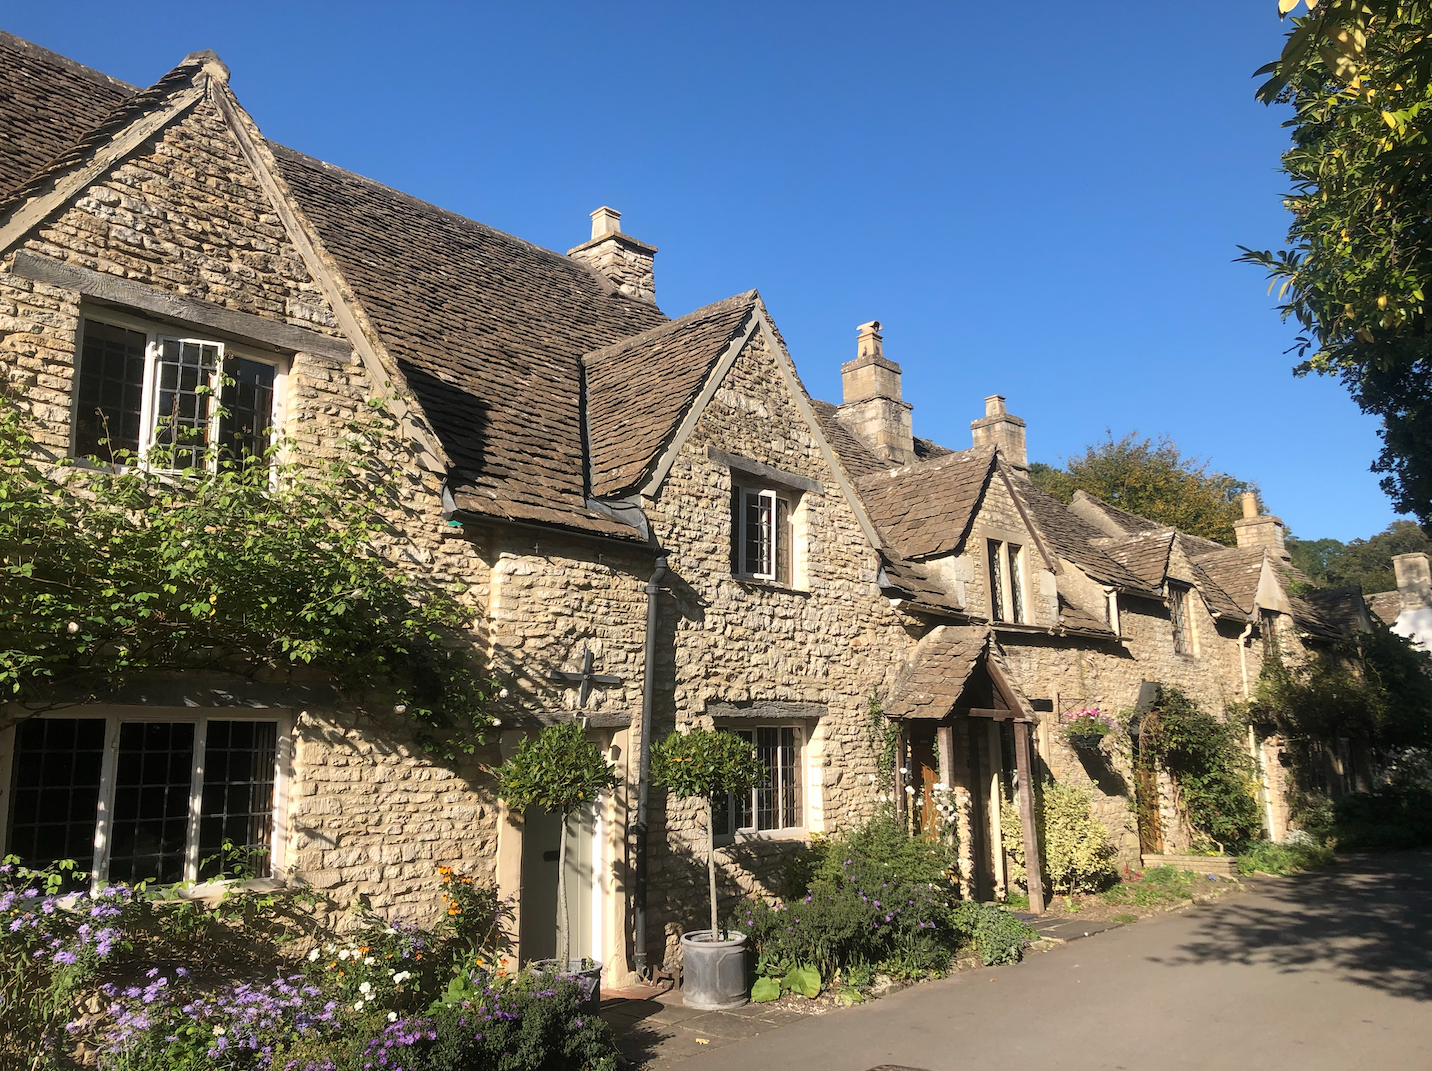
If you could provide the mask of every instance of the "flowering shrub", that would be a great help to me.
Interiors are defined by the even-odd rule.
[[[64,894],[65,871],[26,871],[11,859],[0,870],[0,1067],[35,1068],[69,1062],[85,1051],[101,1071],[458,1071],[472,1066],[507,1071],[612,1071],[616,1054],[603,1020],[582,1012],[582,989],[570,977],[517,972],[497,946],[508,907],[488,888],[443,870],[447,912],[434,929],[370,918],[352,934],[317,933],[298,951],[276,927],[246,927],[249,910],[155,899],[128,885]],[[226,968],[248,971],[267,963],[267,976],[216,978]]]
[[[95,897],[85,892],[62,893],[73,868],[51,867],[38,872],[21,866],[13,856],[0,863],[0,1067],[55,1047],[70,1016],[74,997],[92,980],[101,966],[129,949],[131,926],[143,905],[128,886],[105,887]]]
[[[816,857],[805,896],[790,896],[784,904],[771,905],[758,898],[744,902],[729,925],[749,935],[758,955],[758,974],[782,978],[794,967],[812,965],[827,980],[840,971],[876,969],[904,977],[947,971],[960,936],[954,920],[955,889],[949,874],[952,861],[948,847],[909,836],[889,818],[878,818],[855,832],[825,839],[813,848]]]
[[[1092,797],[1088,789],[1046,779],[1035,799],[1042,869],[1054,891],[1068,894],[1097,891],[1113,884],[1118,876],[1113,864],[1117,852],[1109,842],[1106,827],[1092,814]],[[1001,803],[1001,835],[1007,860],[1009,885],[1027,887],[1027,866],[1021,813],[1010,800]]]

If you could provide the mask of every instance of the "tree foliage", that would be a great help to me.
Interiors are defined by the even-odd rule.
[[[1381,417],[1383,447],[1373,466],[1400,512],[1415,514],[1424,525],[1432,524],[1432,342],[1426,296],[1432,289],[1432,219],[1432,169],[1428,168],[1428,134],[1432,126],[1429,74],[1432,70],[1431,4],[1388,0],[1324,0],[1293,21],[1281,57],[1260,72],[1273,75],[1258,92],[1262,101],[1292,104],[1291,145],[1281,159],[1293,189],[1284,202],[1292,215],[1287,249],[1275,252],[1244,249],[1242,260],[1265,267],[1278,293],[1281,312],[1303,328],[1295,346],[1301,361],[1294,371],[1338,376],[1364,411]],[[1291,13],[1298,0],[1280,0],[1280,12]]]
[[[1396,582],[1392,559],[1396,555],[1421,551],[1432,553],[1432,541],[1416,523],[1399,519],[1383,531],[1366,539],[1355,539],[1347,543],[1331,538],[1307,540],[1290,537],[1285,542],[1294,564],[1320,586],[1360,585],[1365,595],[1395,589]]]
[[[1141,438],[1133,431],[1116,440],[1110,431],[1103,440],[1086,448],[1083,454],[1069,458],[1063,470],[1036,462],[1029,471],[1035,485],[1067,503],[1080,490],[1131,513],[1231,546],[1235,543],[1233,523],[1241,516],[1239,494],[1257,487],[1230,475],[1212,470],[1205,459],[1184,455],[1169,437]]]
[[[454,593],[392,563],[377,548],[401,538],[386,518],[402,508],[389,498],[386,464],[378,449],[389,423],[379,404],[349,426],[327,462],[300,463],[287,443],[275,445],[268,456],[172,473],[125,455],[95,467],[43,463],[27,415],[17,400],[0,392],[0,691],[33,708],[47,705],[61,682],[98,696],[138,671],[216,668],[252,675],[311,665],[326,671],[344,694],[355,701],[375,690],[423,726],[428,742],[441,750],[472,750],[490,727],[488,679],[461,632],[471,618]]]

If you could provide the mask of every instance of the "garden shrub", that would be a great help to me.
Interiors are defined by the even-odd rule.
[[[1333,861],[1334,855],[1332,850],[1306,833],[1296,833],[1284,842],[1260,841],[1238,857],[1238,869],[1241,874],[1264,873],[1278,875],[1285,875],[1327,866]]]
[[[987,966],[1015,963],[1022,959],[1025,946],[1038,936],[1035,931],[1022,922],[1006,909],[994,903],[963,901],[955,909],[955,924],[980,954],[982,962]]]
[[[1151,908],[1177,904],[1192,900],[1195,875],[1191,872],[1166,865],[1148,868],[1140,877],[1131,877],[1103,893],[1102,898],[1109,904]]]
[[[1117,852],[1109,842],[1106,827],[1092,814],[1092,796],[1086,788],[1046,779],[1036,797],[1040,847],[1043,853],[1042,869],[1053,891],[1068,894],[1098,891],[1117,880],[1117,872],[1112,864]],[[1001,836],[1006,858],[1008,884],[1010,889],[1027,887],[1027,871],[1021,814],[1011,801],[1001,802]]]
[[[1374,791],[1347,795],[1333,802],[1333,835],[1339,848],[1354,850],[1394,850],[1432,845],[1432,751],[1420,748],[1406,748],[1393,753],[1393,758],[1385,772],[1385,782]]]
[[[903,978],[947,971],[960,936],[954,921],[954,888],[949,872],[953,861],[947,847],[909,836],[895,821],[882,816],[853,831],[828,838],[810,860],[812,877],[804,895],[790,897],[775,906],[757,898],[744,902],[728,925],[749,935],[757,954],[757,974],[783,979],[793,967],[813,967],[826,980],[841,972],[877,970]]]

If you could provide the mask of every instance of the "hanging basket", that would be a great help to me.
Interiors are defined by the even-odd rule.
[[[1097,733],[1072,733],[1067,734],[1067,739],[1072,747],[1082,750],[1099,750],[1105,734]]]

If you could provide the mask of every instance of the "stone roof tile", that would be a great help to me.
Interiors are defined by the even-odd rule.
[[[889,712],[895,717],[941,719],[951,711],[985,652],[991,636],[987,626],[950,626],[938,627],[920,642],[913,660],[899,679]]]
[[[1143,579],[1095,545],[1093,541],[1104,538],[1105,534],[1069,510],[1056,498],[1025,480],[1013,483],[1035,525],[1059,556],[1072,563],[1096,582],[1123,590],[1145,595],[1155,595]]]
[[[619,495],[640,485],[730,343],[739,335],[756,309],[758,297],[754,290],[708,306],[584,356],[586,376],[588,435],[592,494],[599,497]]]
[[[667,318],[653,305],[620,296],[581,263],[281,146],[272,146],[281,172],[423,408],[457,469],[448,481],[457,507],[464,512],[635,538],[634,530],[586,507],[580,397],[581,355],[664,324]]]
[[[953,551],[961,544],[978,507],[994,467],[996,453],[993,447],[981,447],[859,478],[856,487],[875,526],[901,556],[918,559]]]
[[[41,171],[87,133],[101,124],[118,105],[139,91],[134,87],[0,30],[0,191],[12,190]]]
[[[1095,544],[1108,555],[1141,579],[1146,587],[1153,590],[1161,590],[1166,577],[1175,531],[1172,527],[1159,530],[1146,530],[1136,535],[1120,538],[1103,538]]]

